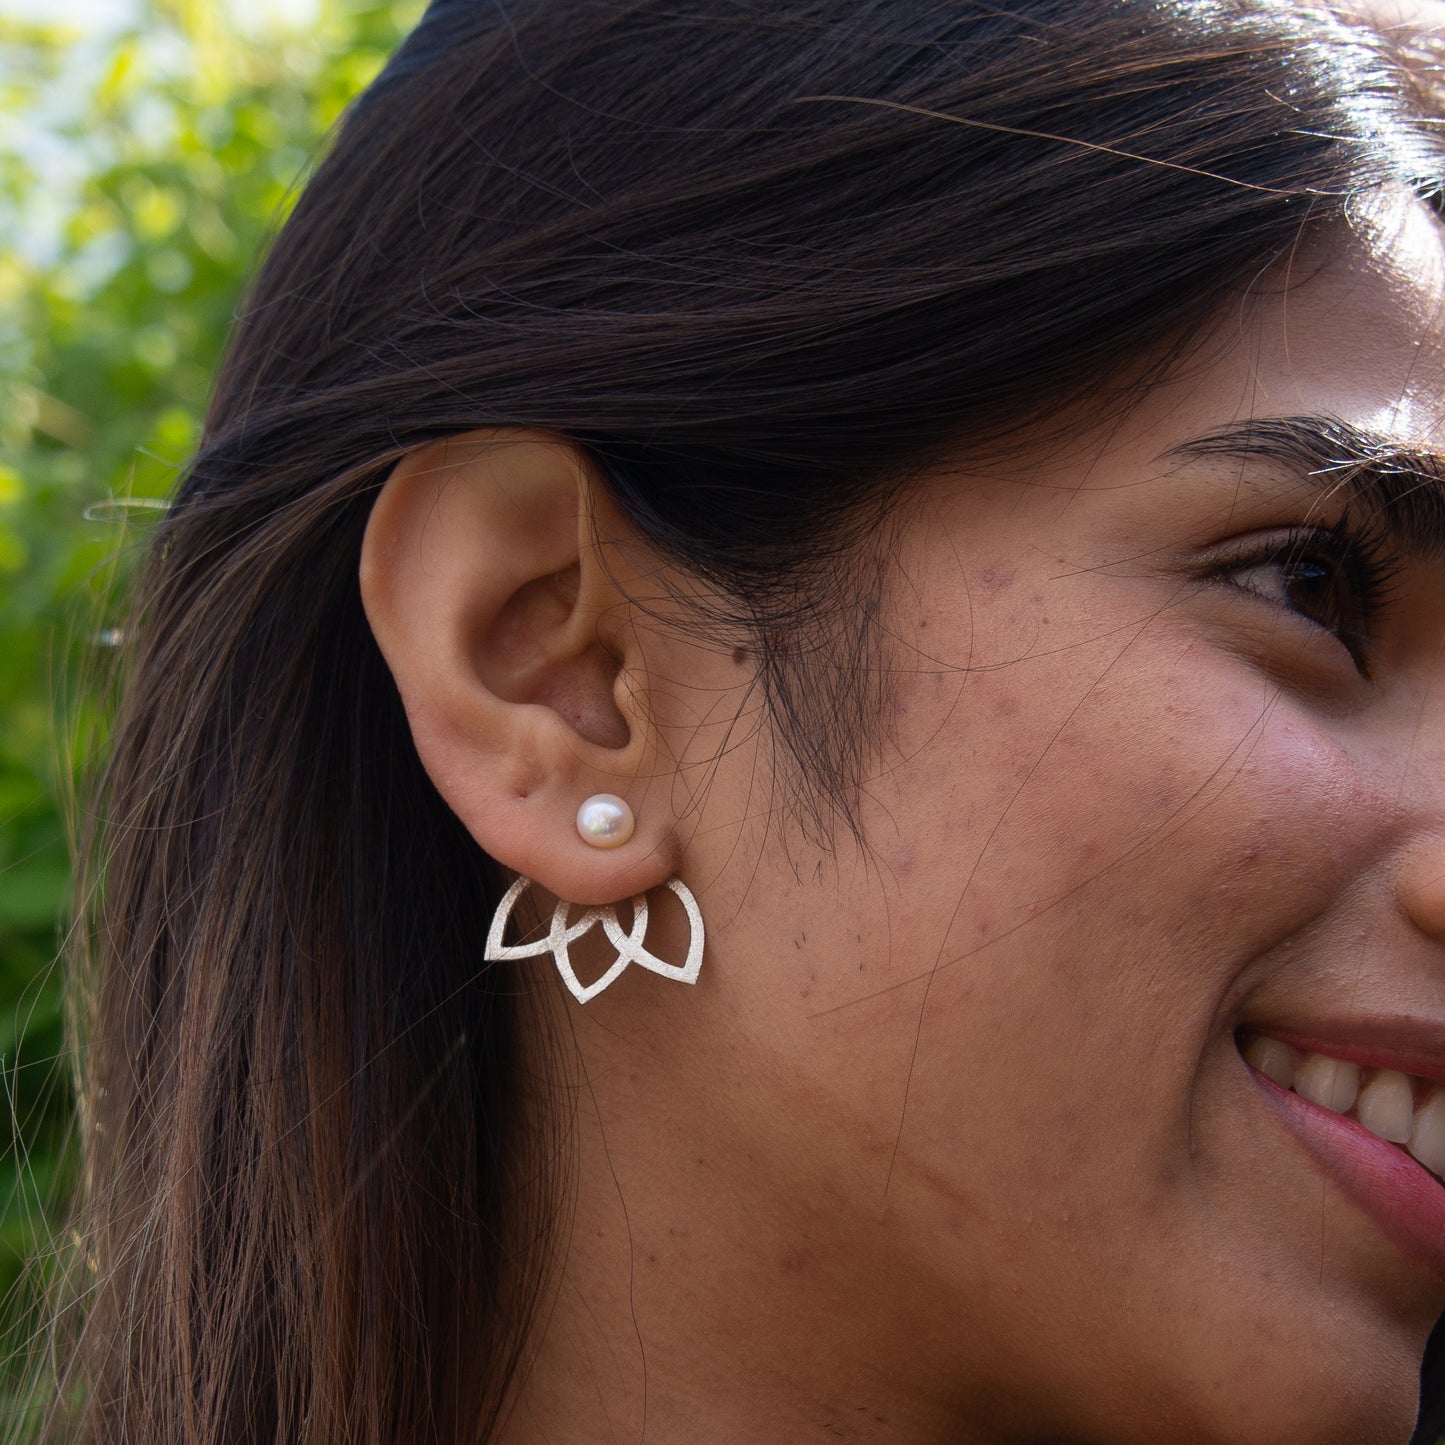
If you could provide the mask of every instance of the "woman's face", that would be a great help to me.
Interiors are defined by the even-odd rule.
[[[709,925],[707,960],[696,991],[632,976],[584,1011],[581,1039],[631,1231],[633,1317],[660,1371],[649,1311],[711,1256],[729,1287],[698,1294],[696,1314],[720,1354],[746,1340],[762,1381],[810,1370],[816,1407],[861,1438],[967,1438],[946,1421],[971,1420],[982,1439],[1259,1443],[1404,1441],[1413,1420],[1420,1349],[1445,1300],[1445,1190],[1394,1145],[1277,1086],[1244,1059],[1250,1038],[1275,1072],[1310,1064],[1302,1087],[1323,1098],[1333,1068],[1344,1108],[1351,1064],[1373,1085],[1373,1119],[1388,1130],[1445,1075],[1445,468],[1349,470],[1349,447],[1445,451],[1445,259],[1438,222],[1413,199],[1383,203],[1261,282],[1203,354],[1128,414],[987,472],[961,458],[929,479],[902,528],[886,622],[891,703],[862,803],[862,847],[821,852],[786,827],[770,785],[766,729],[692,730],[699,710],[679,705],[676,726],[699,757],[721,755],[696,794],[684,869]],[[666,1188],[655,1203],[616,1162],[636,1157]],[[1445,1166],[1445,1101],[1426,1147]]]

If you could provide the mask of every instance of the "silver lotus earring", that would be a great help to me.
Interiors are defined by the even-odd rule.
[[[529,958],[551,953],[566,987],[581,1004],[605,990],[632,962],[667,978],[694,985],[699,974],[704,947],[704,925],[695,896],[679,878],[668,879],[666,885],[680,900],[690,923],[690,938],[686,960],[680,965],[663,961],[643,946],[649,915],[645,893],[632,898],[632,929],[624,931],[617,917],[616,904],[588,908],[571,924],[566,920],[571,903],[559,899],[554,908],[547,935],[536,943],[507,945],[502,939],[513,908],[532,880],[518,876],[504,895],[491,922],[484,955],[488,961]],[[578,832],[592,846],[611,848],[626,842],[633,835],[634,817],[624,799],[603,793],[585,800],[577,815]],[[592,984],[583,985],[572,967],[569,946],[599,922],[612,945],[617,949],[617,958]]]

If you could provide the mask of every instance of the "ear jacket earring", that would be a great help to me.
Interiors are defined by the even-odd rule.
[[[532,882],[519,876],[506,891],[491,921],[484,956],[489,961],[522,959],[551,953],[566,987],[581,1004],[605,990],[633,962],[663,977],[694,985],[700,970],[704,946],[704,925],[695,896],[681,880],[673,877],[665,884],[681,901],[691,927],[687,957],[681,965],[663,961],[643,946],[649,917],[646,894],[636,895],[631,901],[633,916],[631,929],[624,931],[617,917],[616,905],[590,907],[569,925],[566,917],[572,905],[564,899],[556,902],[546,937],[530,944],[504,944],[505,928],[517,901]],[[601,794],[588,798],[577,812],[578,833],[593,847],[618,847],[632,836],[635,820],[626,802],[612,794]],[[582,985],[571,964],[569,946],[599,922],[618,957],[592,984]]]

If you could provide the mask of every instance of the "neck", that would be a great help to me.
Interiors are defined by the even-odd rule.
[[[986,1436],[960,1429],[957,1411],[942,1404],[940,1383],[919,1370],[929,1351],[880,1305],[895,1292],[859,1267],[872,1254],[839,1230],[839,1210],[829,1208],[826,1185],[804,1200],[774,1187],[798,1162],[768,1160],[751,1130],[733,1130],[733,1144],[719,1146],[719,1129],[702,1126],[674,1077],[670,1091],[635,1066],[598,1070],[577,1090],[575,1206],[560,1234],[564,1251],[518,1380],[500,1445],[614,1445],[629,1438],[653,1445],[753,1445],[764,1440],[854,1442],[858,1445],[981,1445]],[[860,1227],[887,1232],[887,1219],[872,1218]]]

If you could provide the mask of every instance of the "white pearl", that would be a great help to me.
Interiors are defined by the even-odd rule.
[[[613,848],[626,843],[632,836],[635,824],[631,808],[622,798],[611,794],[597,794],[586,799],[578,810],[576,821],[579,834],[589,845],[600,848]]]

